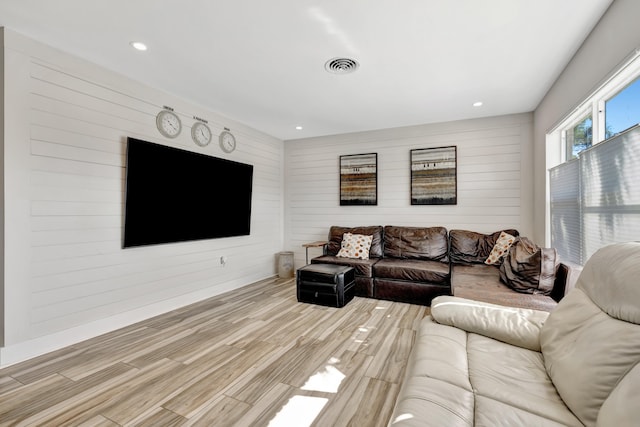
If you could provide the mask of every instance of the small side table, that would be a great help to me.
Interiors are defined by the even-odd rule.
[[[306,263],[308,266],[309,262],[308,255],[308,250],[309,248],[318,247],[323,247],[328,242],[324,241],[313,241],[315,242],[307,243],[306,243],[301,246],[305,247],[306,257]]]

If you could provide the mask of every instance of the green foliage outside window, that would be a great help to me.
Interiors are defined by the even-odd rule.
[[[571,129],[567,131],[567,140],[570,157],[568,158],[575,158],[579,153],[588,148],[591,147],[593,140],[593,125],[591,116],[588,116]]]

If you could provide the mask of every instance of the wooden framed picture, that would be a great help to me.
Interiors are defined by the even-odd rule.
[[[411,205],[457,205],[457,146],[452,146],[410,150],[411,174]]]
[[[366,153],[368,154],[346,155],[340,156],[340,206],[359,205],[377,205],[377,153]]]

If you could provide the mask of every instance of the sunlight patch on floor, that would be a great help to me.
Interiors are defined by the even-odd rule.
[[[292,426],[301,427],[306,427],[310,426],[326,404],[329,399],[317,397],[295,395],[288,401],[269,423],[269,427],[288,427]],[[334,365],[340,362],[340,359],[332,356],[325,367],[308,378],[306,382],[300,390],[329,393],[337,393],[340,385],[346,376],[338,369]]]
[[[327,365],[323,370],[310,377],[301,389],[304,390],[324,392],[333,393],[337,393],[340,385],[345,376],[343,373],[333,366]]]
[[[296,395],[290,399],[268,424],[269,427],[289,427],[293,426],[300,427],[309,427],[313,422],[328,401],[328,399],[324,398]]]

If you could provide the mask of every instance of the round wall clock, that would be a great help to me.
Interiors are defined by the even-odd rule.
[[[180,120],[178,116],[171,111],[167,110],[163,110],[158,113],[156,120],[156,124],[158,129],[161,134],[168,138],[175,138],[180,134],[182,125]]]
[[[191,135],[194,142],[198,145],[202,147],[206,146],[210,143],[212,136],[211,130],[205,123],[201,122],[195,122],[191,129]]]
[[[230,153],[234,151],[236,147],[236,140],[234,136],[230,132],[225,130],[220,134],[219,139],[219,143],[222,150],[227,153]]]

